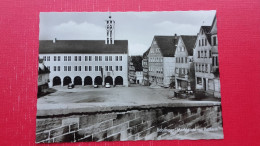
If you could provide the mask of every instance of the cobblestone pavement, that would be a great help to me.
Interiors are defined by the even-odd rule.
[[[67,86],[61,87],[55,87],[51,89],[54,92],[49,94],[38,99],[38,104],[55,104],[78,103],[88,103],[91,105],[139,105],[148,104],[167,103],[182,102],[180,103],[191,102],[219,102],[217,101],[195,101],[194,99],[176,98],[172,99],[174,89],[164,88],[149,88],[148,86],[134,85],[135,86],[127,87],[97,88],[83,86],[77,86],[72,89],[67,89]]]

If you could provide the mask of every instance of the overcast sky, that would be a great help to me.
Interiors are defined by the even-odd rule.
[[[112,17],[115,21],[115,40],[128,40],[129,46],[129,55],[141,55],[148,49],[151,44],[154,35],[174,35],[175,33],[178,35],[196,35],[198,32],[201,25],[211,25],[216,12],[217,11],[184,11],[162,12],[111,12]],[[108,19],[109,13],[107,12],[80,12],[76,13],[66,12],[41,12],[40,15],[40,33],[39,40],[53,40],[55,37],[59,40],[106,40],[105,20]]]

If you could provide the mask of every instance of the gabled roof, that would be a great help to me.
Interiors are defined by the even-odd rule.
[[[201,28],[204,32],[207,38],[209,43],[211,44],[211,33],[210,35],[211,29],[213,27],[209,26],[201,26]]]
[[[143,53],[143,58],[147,56],[148,55],[151,48],[150,46],[149,49]]]
[[[57,40],[55,43],[51,40],[40,40],[39,43],[39,53],[42,54],[64,53],[72,53],[100,54],[127,54],[128,52],[128,41],[126,40],[116,40],[115,39],[114,44],[105,44],[105,40]]]
[[[216,13],[212,23],[211,28],[211,32],[209,33],[213,34],[217,34],[217,28],[215,27],[217,27],[215,23],[216,23],[217,19],[216,21]],[[215,28],[215,29],[214,30],[214,28]]]
[[[195,45],[197,37],[198,36],[192,36],[184,35],[179,36],[181,37],[185,46],[189,56],[193,56],[193,49]]]
[[[49,69],[42,63],[44,62],[39,62],[38,73],[39,75],[42,74],[50,73]],[[39,61],[40,61],[40,60],[39,59]]]
[[[161,53],[162,53],[163,57],[174,57],[177,43],[178,41],[179,36],[178,35],[176,39],[175,40],[175,36],[154,36],[154,40],[155,40],[157,44],[160,49]]]

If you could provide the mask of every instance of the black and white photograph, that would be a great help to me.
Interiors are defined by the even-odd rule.
[[[37,100],[36,131],[36,143],[83,142],[119,141],[154,140],[188,140],[211,139],[224,139],[222,118],[220,77],[219,70],[217,24],[217,11],[213,10],[205,11],[162,11],[138,12],[41,12],[39,26],[38,89]]]

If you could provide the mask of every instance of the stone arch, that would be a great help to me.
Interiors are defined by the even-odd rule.
[[[121,76],[117,76],[115,79],[115,85],[123,85],[123,78]]]
[[[102,77],[98,76],[96,77],[95,78],[94,83],[97,85],[102,85]]]
[[[63,83],[64,86],[67,85],[72,82],[71,78],[68,76],[66,76],[65,78],[64,76]]]
[[[61,78],[57,76],[56,75],[53,79],[53,86],[60,85],[61,85]]]
[[[76,76],[74,79],[74,85],[82,85],[82,78],[80,76]]]
[[[84,85],[92,85],[92,78],[90,76],[86,76],[84,80]]]
[[[113,85],[113,78],[111,76],[107,76],[105,79],[105,83],[110,83],[110,85]]]

